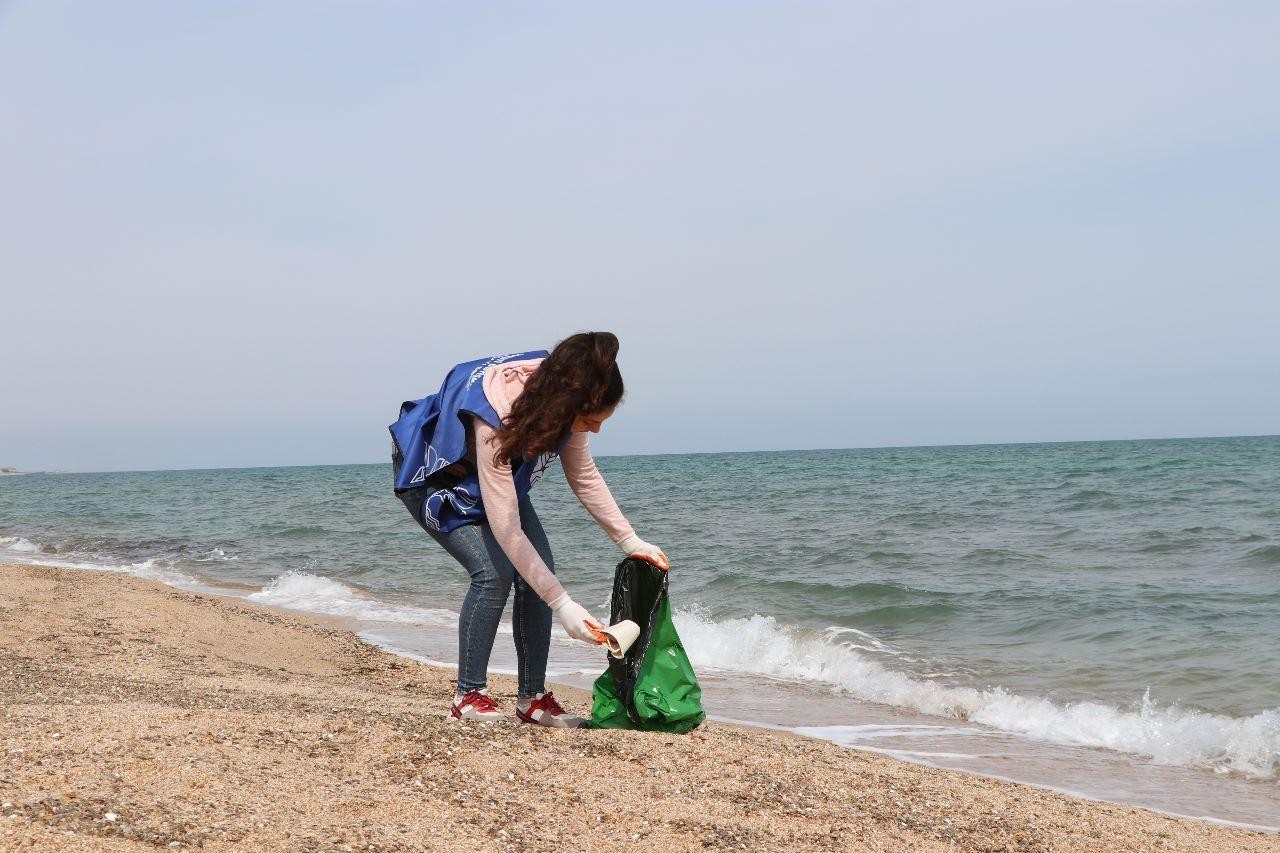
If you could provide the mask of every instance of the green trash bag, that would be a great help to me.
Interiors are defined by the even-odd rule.
[[[678,733],[689,732],[705,719],[698,682],[671,619],[667,573],[638,558],[627,557],[616,569],[612,600],[610,625],[629,618],[640,626],[640,635],[622,659],[608,657],[608,669],[594,682],[591,727],[637,729]]]

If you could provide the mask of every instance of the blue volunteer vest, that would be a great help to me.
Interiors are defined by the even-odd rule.
[[[447,533],[459,527],[485,520],[477,471],[468,463],[464,475],[446,474],[445,469],[465,459],[468,447],[469,416],[478,417],[497,430],[501,426],[500,419],[483,392],[483,378],[486,368],[507,362],[546,357],[547,351],[532,351],[481,359],[457,365],[450,370],[437,393],[419,400],[403,402],[397,422],[390,425],[395,492],[419,524],[429,531]],[[547,452],[532,460],[516,460],[512,473],[518,497],[525,497],[558,453]]]

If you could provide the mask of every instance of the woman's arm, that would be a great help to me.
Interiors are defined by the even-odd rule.
[[[562,465],[569,485],[583,506],[616,545],[635,535],[635,531],[619,508],[590,453],[588,432],[573,432],[561,455]]]
[[[481,420],[473,418],[476,458],[482,500],[488,522],[497,542],[522,577],[542,600],[550,604],[566,594],[562,585],[540,556],[522,529],[518,501],[510,464],[497,458],[496,452],[495,431]]]
[[[561,454],[562,463],[568,482],[582,504],[614,542],[624,553],[644,559],[665,571],[669,569],[669,562],[661,549],[639,538],[617,505],[589,451],[589,432],[574,432]]]

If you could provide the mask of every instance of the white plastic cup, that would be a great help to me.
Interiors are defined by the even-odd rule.
[[[601,630],[605,637],[605,644],[610,654],[617,659],[623,658],[628,650],[638,638],[640,633],[640,626],[632,620],[625,620]]]

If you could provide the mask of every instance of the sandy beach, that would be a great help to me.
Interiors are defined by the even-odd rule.
[[[117,574],[0,565],[0,695],[4,716],[4,762],[0,774],[0,849],[81,850],[179,849],[238,850],[577,850],[605,845],[620,850],[1277,850],[1279,838],[917,765],[775,732],[710,723],[686,736],[608,731],[558,731],[505,724],[474,725],[445,722],[452,673],[387,654],[323,622]],[[588,695],[562,687],[556,693],[570,709],[587,710]],[[491,687],[507,708],[514,702],[512,680],[498,677]]]

